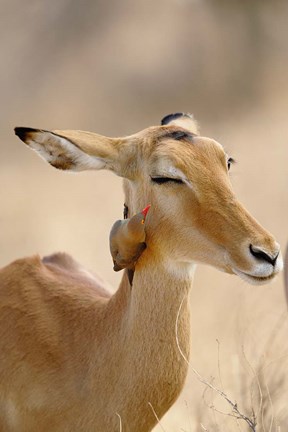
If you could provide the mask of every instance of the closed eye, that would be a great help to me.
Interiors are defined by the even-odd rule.
[[[163,184],[170,182],[176,183],[179,184],[184,184],[184,180],[183,182],[182,180],[177,178],[161,177],[160,176],[158,177],[151,177],[151,181],[155,183],[160,185]]]

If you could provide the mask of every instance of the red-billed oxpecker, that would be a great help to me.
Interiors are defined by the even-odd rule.
[[[137,261],[146,247],[145,238],[146,238],[145,227],[145,222],[147,214],[150,208],[150,204],[140,212],[128,219],[121,220],[117,220],[112,227],[110,234],[110,251],[113,259],[114,267],[113,266],[114,271],[119,271],[127,267],[130,281],[132,284],[132,275]]]

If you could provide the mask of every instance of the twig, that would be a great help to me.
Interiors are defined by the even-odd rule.
[[[192,427],[191,422],[190,413],[188,405],[188,403],[185,399],[185,404],[187,411],[188,415],[187,413],[188,417],[188,424],[190,432],[192,432]]]
[[[266,378],[263,374],[263,378],[265,385],[267,394],[270,405],[271,413],[271,419],[270,423],[269,432],[272,432],[272,428],[274,421],[275,417],[274,412],[274,407],[271,396],[267,382]]]
[[[263,394],[261,384],[259,379],[259,375],[256,372],[251,364],[248,360],[246,356],[246,354],[243,345],[242,346],[242,354],[247,366],[249,367],[250,371],[252,371],[252,374],[256,381],[259,393],[260,400],[259,404],[259,408],[256,415],[253,410],[253,418],[256,425],[256,420],[258,417],[260,413],[261,415],[263,431],[265,432],[264,422],[263,417]]]
[[[238,408],[237,403],[232,402],[224,392],[211,384],[202,377],[196,369],[191,366],[188,360],[182,350],[179,343],[178,332],[178,323],[181,310],[186,294],[182,300],[180,304],[176,318],[175,327],[176,344],[181,355],[184,360],[191,368],[193,372],[201,383],[202,383],[217,393],[226,400],[226,401],[231,407],[235,417],[244,420],[248,425],[250,429],[254,432],[256,432],[256,422],[240,412]]]
[[[211,393],[211,396],[212,402],[210,405],[206,400],[206,392],[208,392],[208,390],[211,390],[207,385],[204,389],[202,396],[202,399],[207,408],[211,409],[213,405],[213,398],[214,392]],[[215,413],[217,411],[213,410],[213,430],[215,426],[215,430],[219,431],[219,426]],[[214,380],[214,379],[212,376],[211,379],[212,383]]]
[[[216,339],[217,345],[217,352],[218,356],[217,354],[218,359],[217,357],[218,363],[218,375],[221,388],[222,391],[224,387],[223,386],[222,378],[221,374],[220,361],[220,343],[218,339]]]
[[[151,403],[152,402],[148,402],[148,404],[150,407],[159,425],[163,432],[165,432],[165,430],[162,425],[159,418],[156,413],[156,412],[153,407]]]
[[[118,415],[119,421],[119,432],[122,432],[122,419],[119,413],[116,413],[117,417]]]

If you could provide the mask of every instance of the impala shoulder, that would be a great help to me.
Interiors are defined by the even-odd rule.
[[[27,298],[30,296],[31,291],[37,292],[38,289],[33,281],[36,281],[42,278],[38,276],[42,273],[43,265],[40,256],[36,255],[34,256],[18,259],[14,261],[0,270],[0,307],[6,304],[6,300],[13,302],[19,296],[21,297],[21,303],[25,303]]]
[[[45,264],[53,264],[65,269],[68,270],[74,271],[79,269],[80,265],[74,258],[68,254],[63,252],[59,252],[48,256],[46,256],[42,258],[42,262]]]
[[[85,287],[88,291],[91,287],[94,293],[100,296],[109,298],[111,295],[108,285],[96,274],[92,273],[70,255],[63,252],[59,252],[42,258],[42,262],[45,267],[45,271],[48,270],[49,278],[56,278],[55,281],[60,281],[62,285],[67,287],[68,291],[73,286],[80,290],[80,295],[84,295]]]
[[[20,276],[20,271],[22,276],[24,271],[24,274],[28,274],[33,270],[39,269],[43,266],[40,255],[34,255],[28,257],[22,258],[15,260],[4,267],[0,269],[0,275],[2,276],[10,274],[13,275],[14,280],[16,276]]]

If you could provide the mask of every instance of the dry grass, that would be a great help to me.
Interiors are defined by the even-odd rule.
[[[176,427],[182,432],[266,432],[286,432],[288,428],[288,412],[287,408],[288,396],[288,345],[287,341],[288,325],[288,317],[286,309],[279,317],[272,328],[267,334],[261,346],[261,341],[253,338],[247,329],[238,332],[238,340],[237,369],[232,380],[228,378],[230,372],[222,368],[221,343],[217,339],[217,375],[208,379],[201,375],[189,362],[179,345],[178,332],[178,322],[185,296],[179,306],[175,324],[175,336],[178,349],[183,359],[189,366],[196,378],[202,385],[202,399],[193,411],[193,415],[189,414],[189,427]],[[286,294],[288,291],[288,247],[287,247],[284,272],[284,283]],[[171,426],[164,429],[163,424],[159,422],[159,426],[163,432],[172,431]],[[265,322],[265,316],[258,318],[259,322]],[[151,407],[156,417],[155,410]]]
[[[229,386],[229,393],[223,390],[223,374],[220,369],[221,363],[219,363],[217,378],[212,378],[210,382],[201,381],[207,386],[204,390],[201,404],[198,408],[197,431],[204,430],[211,432],[222,431],[232,432],[236,431],[249,432],[286,432],[288,427],[288,412],[287,407],[288,397],[288,384],[287,380],[288,362],[288,350],[287,341],[288,319],[286,311],[271,332],[261,356],[256,362],[252,355],[248,355],[242,343],[239,358],[238,386],[239,391],[233,391],[233,382]]]

